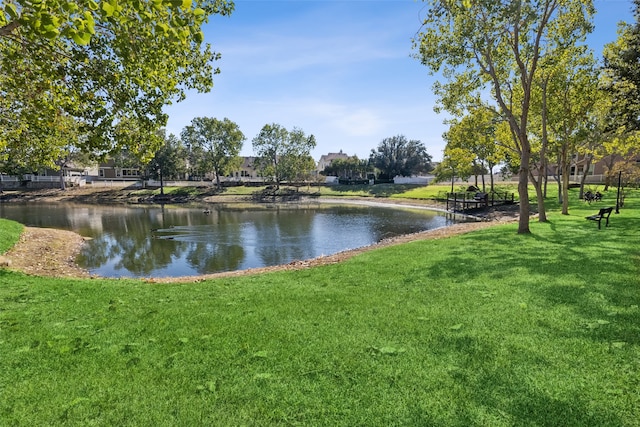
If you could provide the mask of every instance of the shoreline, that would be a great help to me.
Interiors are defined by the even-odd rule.
[[[293,261],[288,264],[222,272],[193,276],[135,278],[135,277],[119,279],[92,275],[74,262],[86,240],[82,235],[71,231],[48,228],[26,227],[17,244],[3,256],[10,264],[9,268],[36,276],[76,278],[95,278],[115,280],[138,280],[149,283],[191,283],[218,278],[260,274],[269,272],[298,270],[341,262],[368,251],[418,240],[439,239],[517,220],[517,210],[511,206],[507,209],[491,209],[479,216],[455,213],[475,220],[412,234],[393,237],[370,245],[310,259]],[[130,197],[126,189],[112,189],[71,190],[34,190],[18,195],[12,194],[8,201],[4,196],[0,203],[25,202],[53,202],[137,204],[138,197]],[[443,209],[428,203],[406,199],[402,200],[384,198],[325,198],[320,197],[309,199],[320,203],[348,203],[369,206],[420,209],[447,212]],[[189,201],[193,203],[247,203],[250,198],[240,196],[206,195]]]

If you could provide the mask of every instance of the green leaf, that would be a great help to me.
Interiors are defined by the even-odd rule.
[[[95,1],[91,0],[89,0],[87,3],[90,10],[94,10],[92,11],[98,10],[99,6]]]
[[[102,9],[107,17],[112,17],[114,12],[115,12],[115,7],[110,4],[106,2],[103,2],[102,5]]]
[[[89,33],[94,34],[95,34],[95,22],[92,15],[86,12],[85,15],[86,19],[85,24],[87,29]]]
[[[89,32],[81,31],[77,31],[72,36],[75,43],[79,45],[87,45],[89,44],[91,39],[91,35]]]
[[[164,23],[161,22],[156,24],[156,31],[159,32],[166,34],[169,28],[165,23]]]
[[[456,331],[461,329],[463,326],[463,324],[461,323],[459,324],[457,324],[450,327],[449,329],[452,330]]]
[[[182,0],[181,8],[184,10],[190,9],[192,4],[192,0]]]
[[[47,39],[52,40],[59,36],[59,32],[57,29],[53,29],[45,32],[44,35]]]
[[[17,19],[19,16],[14,4],[7,4],[5,7],[5,12],[13,19]]]
[[[66,2],[68,3],[63,3],[62,7],[66,12],[73,13],[77,11],[78,9],[78,5],[74,2]]]

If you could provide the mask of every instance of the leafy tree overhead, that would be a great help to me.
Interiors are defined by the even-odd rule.
[[[372,150],[370,156],[370,163],[380,171],[380,176],[387,179],[392,179],[396,176],[410,176],[424,172],[429,172],[432,168],[431,162],[432,158],[427,152],[426,148],[422,142],[418,140],[409,140],[403,135],[397,135],[397,136],[386,138],[380,143],[376,150]]]
[[[415,39],[415,46],[419,53],[419,59],[434,73],[440,72],[448,80],[444,83],[439,82],[433,87],[439,98],[439,107],[455,115],[462,115],[464,111],[479,104],[482,97],[491,96],[496,104],[496,108],[509,124],[515,148],[519,157],[518,190],[520,202],[520,215],[518,233],[529,233],[529,215],[530,211],[528,189],[531,156],[533,147],[529,139],[529,119],[532,97],[541,58],[561,55],[569,47],[581,42],[592,27],[591,18],[594,11],[592,0],[524,0],[515,2],[490,0],[443,2],[435,0],[426,0],[427,6],[422,31]]]
[[[184,100],[186,90],[208,91],[212,87],[214,74],[218,71],[211,64],[219,57],[203,40],[202,26],[215,14],[228,15],[233,9],[233,4],[228,0],[133,1],[10,0],[3,2],[0,16],[0,148],[26,144],[39,147],[43,163],[52,163],[59,157],[57,141],[64,139],[72,141],[85,151],[100,156],[122,149],[140,158],[150,158],[163,141],[155,137],[156,131],[165,125],[167,117],[162,108],[172,102]],[[74,132],[53,138],[47,130],[69,120],[75,121]]]
[[[193,154],[193,158],[198,164],[197,169],[214,173],[217,187],[221,187],[220,176],[224,176],[240,165],[241,161],[239,154],[245,138],[238,125],[227,118],[221,120],[205,117],[197,117],[192,120],[191,124],[183,129],[181,136],[183,141]]]
[[[273,180],[278,188],[283,181],[294,181],[301,176],[312,166],[309,160],[311,150],[317,145],[314,135],[307,136],[300,128],[294,128],[290,131],[278,124],[274,123],[265,125],[253,140],[253,148],[257,157],[253,166],[259,171],[264,178]]]
[[[618,40],[605,46],[604,55],[604,77],[602,87],[609,93],[612,98],[609,120],[609,128],[614,129],[622,125],[631,130],[640,130],[640,0],[634,0],[634,15],[636,22],[632,24],[620,23]]]

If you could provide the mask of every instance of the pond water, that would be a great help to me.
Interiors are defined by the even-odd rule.
[[[71,230],[90,238],[77,259],[78,264],[92,273],[104,277],[173,277],[196,275],[277,265],[331,254],[372,244],[386,238],[447,226],[455,222],[445,214],[422,209],[312,203],[269,205],[238,204],[197,206],[167,205],[96,205],[61,203],[0,204],[0,217],[18,221],[28,226],[57,228]]]

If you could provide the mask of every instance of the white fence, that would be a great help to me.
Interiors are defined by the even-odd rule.
[[[42,176],[31,174],[27,174],[22,177],[12,176],[0,175],[0,182],[7,183],[14,183],[28,181],[33,182],[56,183],[60,182],[60,176]],[[86,185],[86,178],[79,176],[65,176],[64,179],[65,183],[73,185],[80,186]]]
[[[406,177],[396,176],[394,179],[394,184],[410,184],[427,185],[436,178],[433,176],[418,176]]]

